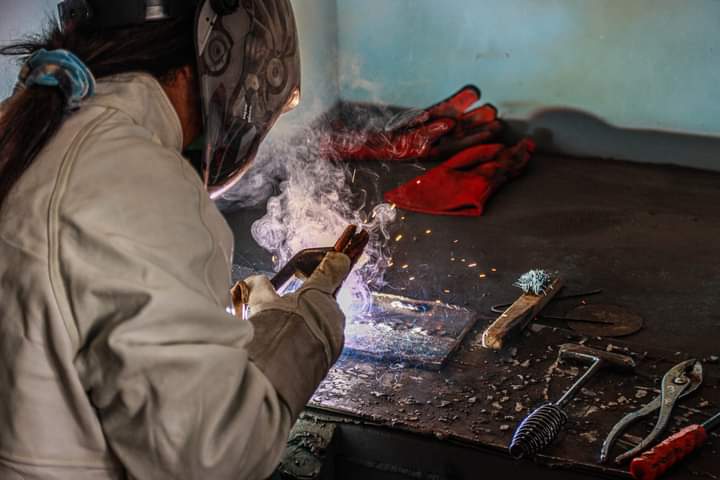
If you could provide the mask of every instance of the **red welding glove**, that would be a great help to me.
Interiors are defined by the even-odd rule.
[[[480,100],[480,90],[473,86],[466,86],[449,98],[427,109],[406,111],[390,120],[383,131],[364,132],[340,127],[323,139],[321,147],[325,153],[347,160],[391,160],[398,161],[448,156],[470,146],[487,142],[501,131],[503,125],[497,118],[497,109],[489,104],[467,111],[473,105]]]
[[[527,164],[535,148],[534,141],[526,139],[510,149],[500,144],[480,145],[466,149],[452,157],[448,161],[392,191],[386,193],[385,199],[403,209],[431,214],[462,216],[477,216],[482,215],[485,204],[489,197],[501,187],[506,181],[519,175]]]

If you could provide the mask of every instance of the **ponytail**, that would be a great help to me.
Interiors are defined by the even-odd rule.
[[[0,114],[0,206],[10,190],[20,177],[29,167],[39,152],[61,125],[65,110],[65,100],[62,93],[59,89],[36,85],[18,92],[6,101]],[[37,114],[42,111],[42,115]]]
[[[194,17],[189,15],[184,18],[148,23],[133,27],[100,31],[91,29],[86,26],[68,27],[63,30],[53,23],[43,36],[0,48],[0,55],[19,57],[26,61],[33,55],[44,50],[68,50],[83,63],[96,79],[127,72],[144,72],[152,75],[161,81],[169,80],[177,70],[194,63],[195,52],[193,35]],[[72,114],[72,99],[66,88],[31,83],[26,86],[16,86],[15,93],[0,106],[0,207],[14,185],[30,166],[39,153],[58,130],[67,116]]]

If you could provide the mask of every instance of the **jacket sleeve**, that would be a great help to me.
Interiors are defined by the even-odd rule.
[[[132,478],[154,480],[190,478],[266,479],[277,465],[296,414],[278,391],[299,390],[312,393],[320,379],[302,374],[305,370],[326,373],[329,367],[325,354],[297,358],[292,373],[282,380],[293,385],[276,386],[248,355],[254,344],[252,323],[236,319],[229,311],[230,251],[229,230],[187,162],[178,155],[151,142],[129,141],[120,134],[116,142],[111,138],[86,147],[60,191],[51,217],[56,219],[57,248],[51,268],[60,307],[76,329],[77,351],[76,364],[82,382],[99,416],[109,444]],[[296,328],[290,332],[322,353],[330,341],[310,328]]]
[[[251,314],[250,321],[254,326],[256,335],[248,348],[252,359],[278,389],[295,418],[299,414],[319,384],[340,355],[344,342],[344,316],[333,295],[349,272],[350,260],[345,254],[332,252],[328,254],[313,274],[296,293],[280,298],[276,293],[269,280],[261,275],[245,280],[250,289],[249,305]],[[297,372],[296,365],[299,359],[305,359],[309,367],[301,371],[307,381],[301,382],[292,381]]]

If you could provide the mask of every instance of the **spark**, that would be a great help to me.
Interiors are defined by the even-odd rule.
[[[448,289],[444,289],[443,292],[447,294],[451,293],[452,292]]]
[[[428,235],[432,234],[432,231],[433,230],[429,229],[424,232]]]
[[[422,183],[421,180],[417,180],[416,183],[417,185],[418,183],[418,185]]]
[[[416,277],[412,276],[413,277],[409,277],[409,281],[414,281]]]
[[[390,208],[392,212],[393,211],[397,208],[397,205],[393,203],[393,205],[392,203]],[[404,220],[404,217],[403,218]]]
[[[495,273],[496,271],[497,273],[497,269],[496,268],[492,268],[491,271]]]
[[[405,269],[409,268],[409,265],[407,264],[405,264],[400,268]]]
[[[398,242],[402,240],[403,236],[404,235],[400,234],[396,236],[395,241]]]
[[[354,184],[355,182],[356,177],[357,169],[354,169],[353,172],[351,183]]]
[[[459,239],[458,241],[457,239],[453,241],[454,244],[458,244],[459,243]]]
[[[488,276],[484,273],[482,274],[480,274],[479,277],[480,278],[482,279],[487,277]]]
[[[476,263],[472,263],[467,265],[469,269],[470,268],[473,268],[477,267],[478,264]]]

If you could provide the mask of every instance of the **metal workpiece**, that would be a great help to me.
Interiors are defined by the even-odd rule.
[[[364,358],[387,362],[397,362],[425,369],[436,370],[441,369],[475,324],[478,315],[470,309],[437,301],[425,301],[392,295],[373,293],[371,307],[348,320],[345,333],[346,339],[344,354],[358,358]]]
[[[680,363],[669,370],[662,379],[661,394],[652,401],[637,411],[629,413],[618,422],[612,429],[604,442],[601,450],[600,459],[602,463],[606,462],[612,447],[622,433],[632,424],[641,419],[654,413],[659,410],[659,415],[654,428],[637,446],[616,457],[615,463],[620,464],[627,460],[631,459],[655,442],[667,426],[674,407],[678,401],[696,391],[703,382],[703,370],[701,362],[691,359]]]
[[[719,427],[720,427],[720,412],[714,416],[702,424],[702,425],[707,431],[711,431]]]

